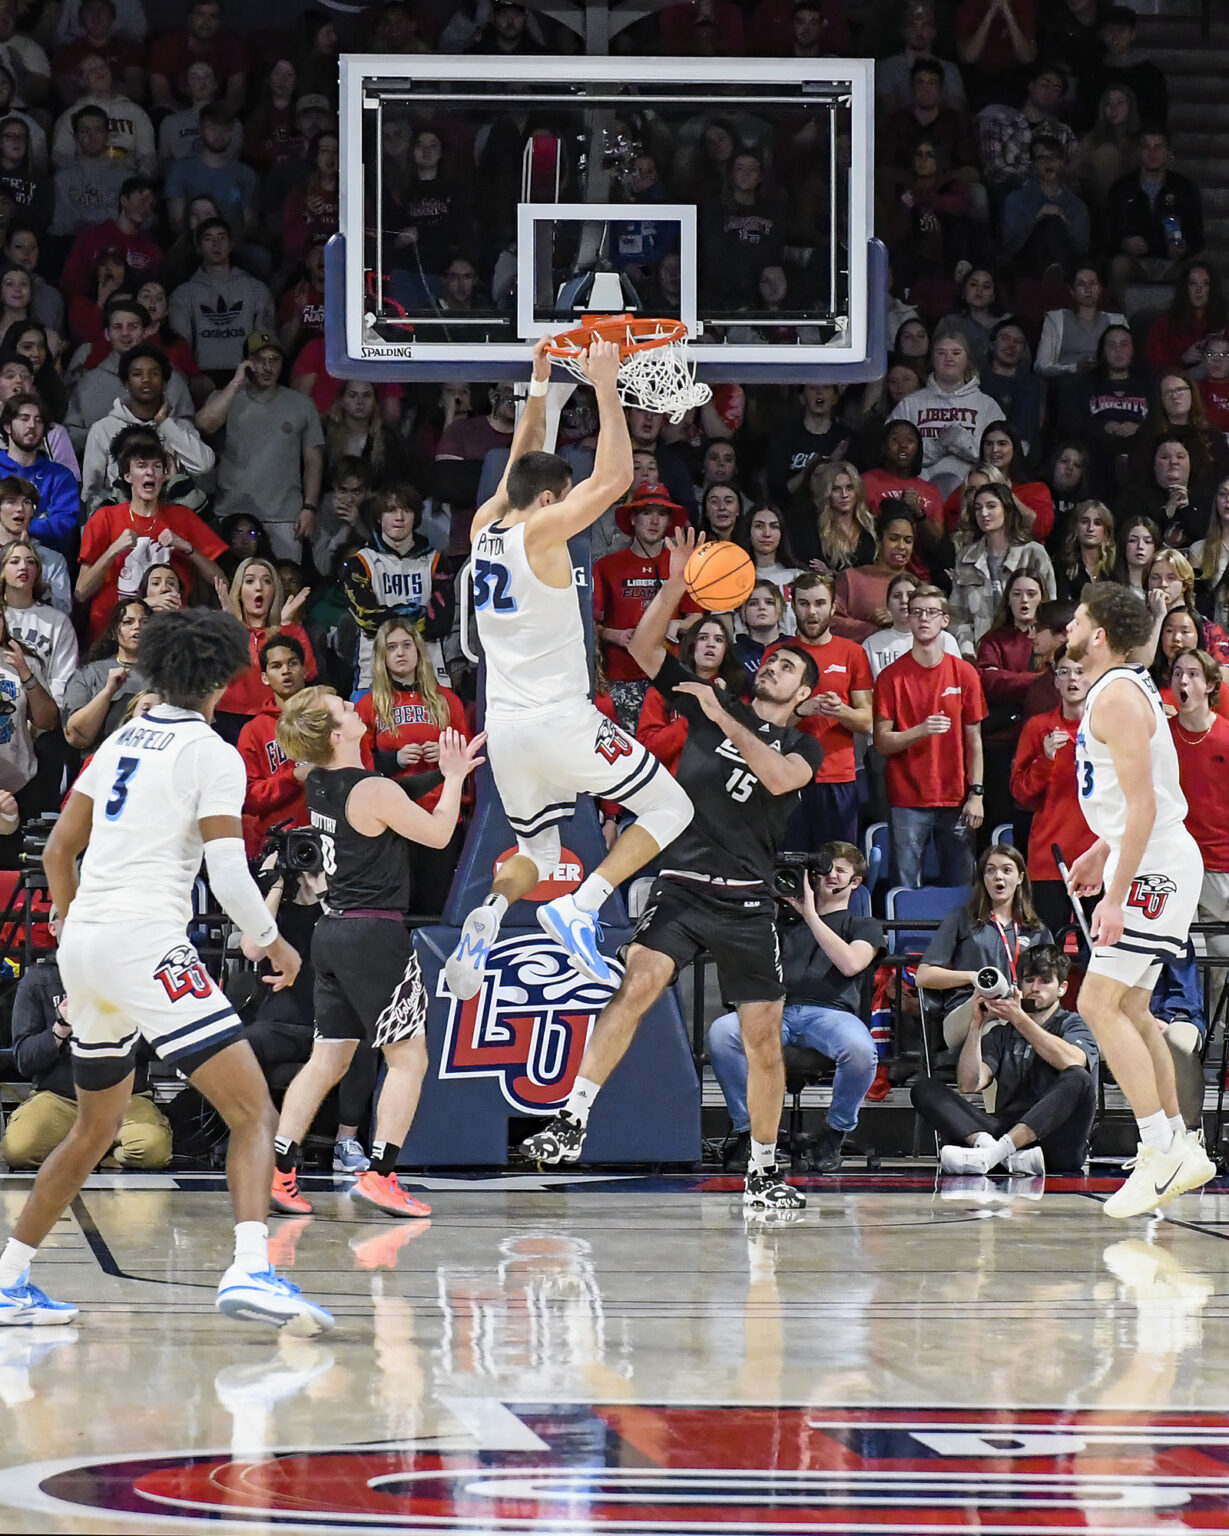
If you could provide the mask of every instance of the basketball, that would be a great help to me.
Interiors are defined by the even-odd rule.
[[[755,568],[751,557],[737,545],[727,541],[704,544],[689,558],[685,571],[685,578],[688,591],[695,601],[708,611],[727,612],[740,607],[751,594],[755,581]]]

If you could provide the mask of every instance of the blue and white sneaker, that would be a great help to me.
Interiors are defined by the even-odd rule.
[[[30,1283],[28,1269],[12,1287],[0,1290],[0,1325],[39,1326],[59,1325],[70,1322],[77,1316],[78,1310],[76,1306],[51,1300],[37,1287]]]
[[[356,1139],[348,1138],[335,1143],[333,1151],[333,1172],[356,1175],[366,1171],[370,1166],[370,1162],[361,1145]]]
[[[332,1314],[302,1297],[299,1287],[277,1275],[273,1268],[249,1273],[233,1263],[220,1281],[216,1301],[217,1309],[227,1316],[238,1319],[266,1322],[285,1328],[292,1336],[309,1337],[330,1330],[335,1322]]]
[[[458,1000],[465,1001],[477,995],[481,988],[488,956],[500,930],[500,918],[491,906],[479,906],[469,914],[463,925],[459,942],[445,963],[445,979],[449,990]]]
[[[568,894],[538,908],[537,916],[540,926],[564,948],[575,970],[584,977],[596,983],[613,985],[615,977],[606,960],[597,949],[602,934],[596,915],[585,911],[578,906],[573,895]]]

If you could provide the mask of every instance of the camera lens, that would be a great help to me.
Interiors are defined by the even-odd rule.
[[[783,897],[796,897],[800,895],[802,890],[802,872],[795,868],[779,868],[774,872],[773,881],[773,887],[776,894]]]

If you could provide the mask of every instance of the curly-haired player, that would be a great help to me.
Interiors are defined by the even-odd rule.
[[[242,759],[210,727],[213,711],[231,679],[249,664],[247,634],[235,618],[213,611],[157,614],[142,628],[137,665],[164,702],[108,737],[80,776],[47,845],[44,863],[52,898],[65,921],[58,957],[66,994],[79,1117],[66,1138],[43,1165],[0,1259],[0,1324],[48,1324],[69,1320],[77,1308],[50,1300],[28,1280],[28,1268],[37,1249],[115,1139],[131,1094],[138,1043],[147,1041],[162,1060],[176,1066],[221,1114],[230,1128],[227,1174],[235,1213],[235,1256],[218,1289],[217,1305],[224,1314],[282,1324],[299,1334],[331,1328],[332,1315],[307,1301],[268,1265],[266,1219],[275,1117],[266,1084],[237,1017],[187,939],[192,887],[204,858],[214,895],[243,934],[246,947],[268,958],[278,990],[293,983],[301,958],[281,937],[247,868],[240,817],[246,784]]]

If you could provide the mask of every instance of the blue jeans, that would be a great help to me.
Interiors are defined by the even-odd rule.
[[[1167,1023],[1178,1017],[1188,1017],[1202,1035],[1206,1034],[1204,1004],[1197,963],[1192,943],[1188,937],[1183,960],[1164,962],[1151,999],[1151,1010],[1155,1018]]]
[[[835,1061],[836,1070],[827,1122],[835,1130],[846,1134],[856,1127],[859,1108],[874,1079],[878,1062],[877,1050],[866,1023],[851,1013],[811,1003],[785,1004],[782,1026],[782,1044],[812,1048]],[[736,1134],[750,1129],[746,1100],[747,1064],[737,1013],[729,1013],[714,1020],[708,1035],[710,1058],[725,1099]]]
[[[958,886],[971,883],[974,870],[972,847],[968,829],[960,823],[961,807],[918,808],[890,807],[889,814],[892,865],[895,871],[895,883],[916,889],[922,886],[926,849],[933,835],[939,869],[939,885]]]
[[[830,841],[844,841],[859,847],[858,830],[859,800],[857,780],[843,783],[811,783],[800,790],[799,802],[788,823],[784,847],[793,850],[814,852]]]

